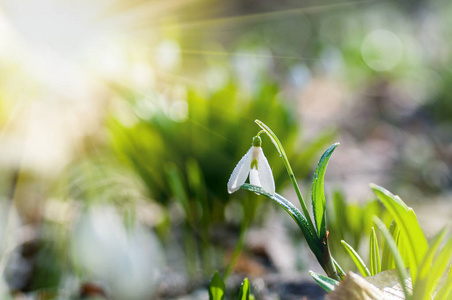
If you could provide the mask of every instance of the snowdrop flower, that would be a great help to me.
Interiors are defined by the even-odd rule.
[[[228,182],[228,192],[232,193],[238,190],[245,182],[249,174],[250,184],[262,187],[264,191],[272,195],[275,193],[275,185],[271,169],[261,147],[262,139],[258,136],[254,136],[252,146],[237,164],[232,173]]]

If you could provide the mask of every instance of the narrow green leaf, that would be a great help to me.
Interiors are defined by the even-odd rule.
[[[315,231],[315,228],[308,221],[302,213],[289,201],[280,195],[276,193],[273,195],[268,194],[260,187],[244,183],[241,187],[243,189],[254,192],[258,194],[261,194],[271,199],[279,204],[295,221],[301,230],[311,250],[316,257],[319,263],[328,275],[332,278],[338,279],[340,278],[336,270],[329,250],[327,237],[325,236],[323,240],[320,240]]]
[[[343,240],[341,240],[342,245],[344,246],[348,253],[359,270],[363,276],[364,277],[370,276],[370,273],[368,269],[363,261],[356,251],[347,243]]]
[[[263,195],[271,199],[280,205],[292,218],[297,224],[301,230],[310,248],[318,259],[321,264],[322,262],[322,255],[318,245],[320,244],[320,240],[314,231],[313,233],[314,228],[310,227],[308,222],[303,214],[289,201],[280,195],[276,193],[273,196],[267,193],[260,187],[245,183],[240,188]]]
[[[346,274],[342,268],[337,262],[334,258],[332,258],[334,265],[341,280],[342,279],[344,278]]]
[[[309,272],[312,277],[319,285],[321,287],[327,292],[330,292],[334,290],[335,288],[335,286],[339,285],[339,281],[333,279],[314,272],[310,270]]]
[[[415,284],[413,294],[415,299],[423,299],[427,295],[428,291],[428,284],[431,277],[439,275],[432,272],[433,261],[437,253],[439,247],[445,235],[446,231],[444,228],[434,239],[427,253],[424,258],[422,263],[419,268],[418,277],[416,281],[416,286]]]
[[[194,194],[196,198],[201,204],[200,208],[200,214],[202,215],[204,223],[209,221],[204,218],[208,217],[209,211],[209,204],[207,200],[207,194],[206,190],[205,181],[203,177],[203,174],[198,162],[193,158],[189,158],[186,162],[186,173],[188,184],[189,190]]]
[[[386,241],[388,247],[391,252],[394,259],[400,283],[401,284],[405,295],[405,299],[411,299],[411,294],[410,294],[406,285],[406,281],[409,277],[405,265],[401,256],[399,252],[396,244],[391,234],[388,230],[385,225],[378,217],[374,216],[373,219],[374,222]]]
[[[381,266],[380,257],[377,238],[374,227],[372,227],[370,238],[369,252],[370,262],[370,271],[372,276],[373,276],[381,272]]]
[[[444,300],[451,299],[452,295],[452,265],[449,269],[449,273],[447,278],[441,289],[438,292],[435,298],[437,300]]]
[[[318,235],[321,239],[325,236],[326,232],[326,228],[325,211],[326,207],[324,187],[324,178],[327,165],[330,158],[339,143],[336,143],[329,147],[324,153],[320,159],[318,165],[314,174],[311,197],[312,202],[314,219]]]
[[[209,300],[223,300],[225,296],[225,284],[218,272],[216,270],[210,282],[209,289]]]
[[[417,277],[418,267],[421,264],[422,260],[428,249],[428,244],[424,234],[417,220],[417,218],[413,210],[404,203],[399,197],[394,195],[385,189],[376,185],[371,185],[371,186],[375,193],[392,215],[400,229],[400,238],[403,242],[403,251],[400,251],[406,263],[407,261],[411,274],[414,285]],[[399,244],[399,250],[400,248],[400,242]]]
[[[169,184],[172,192],[177,201],[181,204],[188,219],[191,216],[187,193],[183,181],[183,176],[181,172],[178,168],[174,163],[168,163],[166,166],[166,171],[168,178]]]
[[[395,262],[389,247],[388,243],[385,242],[383,248],[382,252],[381,267],[381,271],[392,270],[390,269],[395,269]],[[390,225],[389,230],[390,234],[395,241],[397,241],[399,236],[400,230],[394,220],[393,220]]]
[[[242,283],[241,286],[239,293],[239,295],[238,299],[241,300],[249,300],[250,298],[250,284],[248,278],[245,278]]]
[[[439,253],[432,266],[430,275],[428,276],[428,280],[426,288],[428,294],[432,295],[436,292],[436,288],[440,280],[443,276],[446,269],[450,264],[452,253],[452,239],[449,239],[447,243]]]

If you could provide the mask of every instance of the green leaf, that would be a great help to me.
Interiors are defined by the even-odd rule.
[[[339,285],[339,281],[333,279],[314,272],[310,270],[309,272],[312,277],[319,285],[321,287],[327,292],[330,292],[334,290],[335,288],[335,286]]]
[[[385,225],[378,217],[374,216],[373,219],[374,222],[377,226],[377,228],[381,233],[386,241],[389,250],[394,258],[395,263],[400,283],[401,284],[405,295],[405,299],[411,298],[411,294],[409,293],[406,285],[406,281],[409,277],[405,265],[401,256],[399,252],[396,244],[391,234],[388,230]]]
[[[370,271],[372,276],[373,276],[381,272],[381,268],[380,257],[377,238],[374,227],[372,227],[370,238],[369,252],[370,262]]]
[[[324,153],[320,159],[317,167],[315,172],[312,187],[312,192],[311,196],[312,202],[314,219],[319,237],[322,238],[326,233],[326,226],[325,213],[326,205],[324,189],[324,178],[327,165],[330,158],[339,143],[336,143],[329,147]]]
[[[342,279],[346,276],[344,275],[346,275],[343,269],[342,268],[337,262],[334,258],[332,258],[334,265],[341,280]]]
[[[322,263],[322,254],[318,245],[320,244],[320,240],[316,234],[310,226],[304,215],[289,201],[280,195],[276,193],[273,196],[267,193],[260,187],[245,183],[240,188],[263,195],[271,199],[280,205],[292,218],[297,224],[301,230],[310,248],[317,258],[320,263]]]
[[[409,266],[414,286],[418,271],[417,269],[426,253],[428,249],[428,244],[424,234],[417,220],[417,218],[413,210],[404,203],[399,197],[394,195],[385,189],[376,185],[371,185],[371,187],[382,202],[394,218],[397,224],[400,228],[400,240],[403,241],[403,245],[399,242],[398,246],[405,262],[407,262],[407,268]]]
[[[341,240],[342,245],[343,245],[352,259],[355,264],[358,268],[358,269],[364,277],[370,276],[370,273],[365,264],[361,258],[355,250],[348,244],[343,240]]]
[[[225,284],[218,272],[216,270],[210,282],[209,289],[209,300],[223,300],[225,296]]]
[[[390,269],[395,269],[395,265],[394,258],[392,255],[391,251],[390,251],[388,243],[384,243],[383,249],[382,252],[381,267],[381,271],[392,270]],[[395,241],[397,241],[399,236],[400,230],[394,220],[393,220],[390,225],[389,230],[390,234]]]
[[[439,275],[432,272],[432,266],[434,258],[437,253],[439,246],[445,235],[446,231],[444,228],[434,239],[426,255],[425,256],[423,261],[419,268],[418,277],[416,281],[416,285],[415,285],[413,294],[416,299],[423,299],[428,292],[428,283],[431,277]]]
[[[169,184],[172,192],[177,201],[179,201],[183,208],[187,218],[191,217],[191,212],[189,203],[186,189],[183,182],[183,176],[181,172],[177,166],[173,163],[168,163],[166,166],[166,171],[168,178]]]
[[[245,278],[242,283],[241,286],[239,293],[239,295],[238,299],[241,300],[249,300],[250,298],[250,284],[248,278]]]
[[[449,269],[449,273],[447,278],[441,289],[438,292],[435,298],[437,300],[446,300],[451,298],[452,296],[452,265]]]
[[[452,239],[449,239],[447,243],[439,253],[436,258],[431,269],[430,275],[428,276],[428,280],[426,290],[428,294],[432,294],[436,292],[436,288],[441,278],[443,277],[445,269],[449,266],[451,258],[452,252]]]

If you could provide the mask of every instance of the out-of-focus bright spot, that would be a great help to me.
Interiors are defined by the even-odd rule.
[[[180,86],[176,86],[172,92],[171,98],[174,99],[170,104],[168,114],[169,112],[169,117],[173,120],[177,122],[182,122],[186,120],[188,116],[188,104],[186,100],[185,101],[187,92],[186,88],[184,86],[178,85]]]
[[[97,134],[103,112],[102,103],[106,90],[82,64],[84,51],[100,32],[99,16],[111,2],[82,0],[70,1],[44,0],[40,1],[22,0],[3,0],[0,12],[0,32],[2,39],[0,43],[0,65],[7,75],[0,85],[2,105],[8,110],[7,120],[2,124],[0,142],[3,146],[0,150],[0,163],[3,168],[20,168],[45,176],[55,176],[76,155],[85,136]]]
[[[403,50],[403,44],[397,35],[390,31],[380,29],[371,32],[364,40],[362,44],[361,51],[362,57],[363,59],[369,67],[377,71],[389,71],[396,67],[402,58]]]
[[[258,87],[261,80],[262,74],[267,74],[269,71],[273,62],[273,57],[270,51],[264,48],[249,50],[245,49],[241,50],[239,49],[233,57],[233,64],[236,74],[238,78],[238,83],[242,86],[244,91],[253,92]]]
[[[165,40],[159,44],[157,48],[156,55],[156,66],[165,70],[172,70],[176,68],[180,65],[181,61],[181,54],[180,47],[177,41],[173,40]]]
[[[143,62],[137,62],[132,65],[130,69],[130,78],[132,82],[133,85],[140,90],[148,90],[153,87],[155,83],[155,79],[153,70],[150,66],[150,65]]]
[[[138,120],[137,115],[130,109],[130,105],[123,100],[123,99],[119,97],[116,97],[112,99],[111,103],[110,108],[117,119],[124,127],[130,128],[137,124]]]
[[[205,73],[205,77],[206,83],[210,89],[215,90],[217,90],[225,86],[227,82],[229,79],[229,75],[227,70],[225,67],[217,66],[213,66],[209,68],[208,68]]]
[[[146,299],[151,297],[158,275],[158,270],[163,258],[163,254],[159,242],[152,232],[143,228],[140,224],[136,224],[128,231],[123,225],[123,221],[115,210],[110,207],[94,207],[87,214],[83,215],[77,223],[72,238],[72,256],[76,264],[83,269],[85,278],[98,281],[108,285],[108,290],[119,299]]]
[[[89,45],[85,51],[86,61],[89,68],[93,69],[103,78],[113,80],[127,76],[127,53],[125,47],[123,45],[126,41],[119,39],[110,39],[108,40],[103,40]]]
[[[145,97],[143,98],[138,100],[135,109],[136,114],[141,118],[145,120],[150,119],[154,114],[157,110],[156,104],[155,102],[157,101],[153,101],[155,97]]]
[[[45,0],[36,1],[32,0],[3,0],[2,5],[7,16],[11,23],[24,38],[28,42],[41,46],[46,46],[65,53],[69,53],[75,51],[88,39],[92,38],[97,32],[97,28],[94,24],[99,15],[104,9],[108,1],[102,1],[80,0],[73,1]]]
[[[174,120],[174,121],[181,122],[186,120],[188,116],[188,105],[186,101],[182,100],[177,100],[171,104],[169,114],[170,112],[170,118]]]

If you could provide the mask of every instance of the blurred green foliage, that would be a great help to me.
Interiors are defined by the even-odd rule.
[[[111,141],[117,155],[134,169],[146,185],[151,198],[166,205],[174,193],[166,174],[169,167],[181,171],[183,179],[182,185],[189,193],[189,201],[196,201],[203,207],[201,198],[206,197],[212,217],[222,219],[225,204],[230,200],[226,188],[226,183],[235,165],[251,145],[251,138],[260,130],[251,122],[256,118],[262,119],[277,132],[286,147],[289,158],[293,163],[294,170],[299,178],[304,177],[309,169],[312,158],[330,139],[333,133],[328,132],[307,144],[299,145],[300,129],[292,108],[279,98],[280,88],[275,83],[267,82],[260,86],[256,96],[244,98],[236,84],[230,83],[221,89],[206,96],[190,89],[186,93],[187,114],[185,120],[176,120],[162,107],[157,107],[149,117],[145,118],[140,110],[143,105],[142,101],[150,101],[149,105],[156,106],[158,95],[151,99],[143,100],[127,91],[121,90],[123,96],[127,94],[135,117],[133,125],[123,123],[117,116],[113,115],[108,124],[111,135]],[[268,139],[262,143],[272,168],[277,189],[281,190],[289,181],[282,163],[278,163],[278,154]],[[200,189],[205,189],[205,195],[200,195]]]
[[[235,165],[250,147],[252,138],[260,129],[252,123],[255,118],[260,118],[274,128],[283,143],[297,178],[303,178],[310,169],[311,161],[316,155],[333,137],[334,131],[326,132],[308,143],[301,144],[301,130],[293,108],[280,97],[280,87],[272,81],[264,80],[257,87],[255,96],[244,96],[238,84],[231,81],[221,88],[208,94],[203,94],[193,89],[188,89],[177,102],[159,101],[161,95],[155,94],[150,98],[143,99],[129,90],[123,88],[117,89],[127,101],[129,117],[133,122],[124,122],[124,110],[118,114],[112,113],[108,125],[112,146],[118,158],[131,168],[142,180],[151,199],[167,207],[176,202],[183,212],[186,255],[191,264],[186,266],[189,270],[194,268],[193,261],[197,256],[194,252],[201,250],[204,266],[211,265],[212,259],[209,255],[212,242],[209,235],[213,224],[218,224],[225,221],[225,210],[231,198],[240,200],[239,211],[234,210],[234,218],[252,220],[258,202],[249,200],[245,193],[236,193],[232,198],[227,192],[226,183]],[[283,189],[289,182],[284,166],[270,140],[263,140],[263,146],[273,171],[277,191]],[[181,107],[187,107],[185,116],[175,118],[172,109],[176,102]],[[198,241],[197,245],[187,241],[193,239],[193,233]],[[207,267],[206,273],[212,271]],[[143,109],[148,109],[147,114]]]
[[[385,217],[385,210],[377,199],[360,204],[347,202],[341,191],[336,190],[333,195],[331,201],[327,201],[327,215],[330,245],[333,254],[337,261],[341,261],[341,266],[345,269],[356,269],[349,257],[345,249],[341,244],[341,240],[344,240],[351,245],[353,249],[361,249],[362,242],[367,243],[373,226],[372,216],[377,216],[381,218]]]

